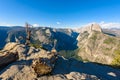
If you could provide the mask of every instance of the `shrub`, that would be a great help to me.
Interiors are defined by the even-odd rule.
[[[108,38],[104,40],[104,43],[107,44],[113,43],[114,44],[115,43],[115,39],[113,38]]]
[[[120,67],[120,50],[115,50],[114,54],[115,52],[115,57],[113,61],[112,60],[112,65],[115,67]]]
[[[59,52],[61,56],[65,57],[66,58],[73,58],[77,60],[82,61],[82,58],[79,56],[78,56],[77,52],[78,54],[78,49],[77,49],[73,51],[69,50],[66,50],[68,51],[64,50]]]
[[[95,34],[93,34],[92,37],[89,38],[95,41],[97,39],[97,35]]]

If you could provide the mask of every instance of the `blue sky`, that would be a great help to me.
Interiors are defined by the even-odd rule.
[[[36,25],[38,24],[42,26],[60,27],[80,27],[80,26],[88,23],[95,22],[102,24],[106,24],[106,25],[111,23],[118,24],[117,26],[119,26],[120,20],[120,0],[0,0],[0,25],[24,25],[25,22]]]

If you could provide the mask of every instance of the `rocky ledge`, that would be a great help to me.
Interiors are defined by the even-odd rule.
[[[55,50],[49,51],[48,51],[41,49],[35,49],[34,47],[30,47],[22,44],[14,43],[8,43],[4,48],[4,49],[0,51],[0,60],[5,61],[3,62],[7,64],[5,65],[1,65],[4,64],[0,62],[1,64],[0,69],[1,67],[0,74],[0,80],[100,80],[98,79],[107,80],[105,79],[114,80],[119,80],[120,78],[120,71],[106,66],[101,66],[96,64],[90,63],[86,63],[78,61],[74,59],[66,59],[63,57],[58,55],[56,51]],[[9,56],[9,54],[15,54],[15,58],[13,55],[12,58],[6,57],[6,55]],[[7,62],[8,61],[10,62]]]

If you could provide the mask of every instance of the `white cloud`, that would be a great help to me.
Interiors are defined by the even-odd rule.
[[[34,27],[39,27],[39,24],[33,24]]]
[[[58,25],[62,23],[58,22],[56,22],[57,25],[58,23]]]
[[[11,24],[5,23],[0,23],[0,26],[10,26],[8,27],[13,26],[17,26],[15,24]]]
[[[114,22],[104,23],[106,22],[102,21],[98,24],[103,28],[120,28],[120,23]]]
[[[99,22],[101,23],[97,23],[98,24],[102,27],[100,28],[120,28],[120,23],[116,22],[109,22],[107,23],[103,21]],[[89,24],[82,25],[82,27],[89,26],[92,24],[93,24],[97,22],[90,22],[92,23],[87,23]]]

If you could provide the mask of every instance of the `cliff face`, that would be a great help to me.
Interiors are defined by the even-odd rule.
[[[31,37],[31,43],[36,44],[38,46],[42,46],[47,49],[50,50],[54,47],[59,51],[62,50],[73,50],[77,48],[77,47],[75,42],[77,41],[76,39],[77,35],[79,34],[70,29],[58,29],[46,27],[40,27],[38,28],[32,28]],[[0,28],[0,35],[4,37],[0,39],[2,40],[1,41],[0,43],[1,43],[0,47],[3,48],[7,41],[8,42],[16,42],[17,39],[17,42],[24,44],[25,43],[26,35],[25,28],[23,27],[8,28],[4,27],[3,28]],[[2,29],[4,28],[5,28],[6,29]],[[4,35],[6,36],[3,36]]]
[[[15,26],[17,27],[12,27],[0,26],[0,38],[1,36],[0,41],[0,49],[2,49],[5,45],[6,43],[12,41],[10,42],[15,42],[15,39],[16,35],[18,39],[21,35],[22,36],[25,38],[26,34],[25,33],[25,28],[23,27],[19,27]],[[19,34],[20,36],[18,38],[18,36]]]
[[[84,32],[80,32],[82,33],[78,36],[77,40],[78,40],[79,51],[78,49],[78,55],[82,57],[84,61],[85,60],[92,61],[92,62],[96,62],[104,64],[111,64],[114,59],[116,55],[116,53],[114,53],[120,49],[120,38],[114,37],[115,36],[110,36],[106,34],[104,34],[98,24],[97,26],[95,23],[95,25],[88,27],[84,29]],[[92,28],[91,29],[91,30],[88,29]]]
[[[6,39],[8,35],[8,33],[7,33],[9,30],[8,26],[7,28],[1,27],[0,28],[0,38],[1,36],[0,41],[0,49],[2,49],[6,43]]]
[[[102,32],[102,30],[98,24],[94,23],[95,24],[91,24],[82,28],[80,33],[82,33],[86,31],[89,33],[92,33],[90,32],[95,31]]]
[[[49,50],[51,50],[54,46],[58,51],[63,50],[75,50],[73,49],[77,48],[76,44],[74,44],[76,41],[77,33],[73,33],[75,32],[68,30],[70,29],[59,29],[45,28],[37,28],[39,29],[34,29],[32,33],[33,35],[32,34],[32,39],[33,43],[39,42],[37,43],[48,49]]]

